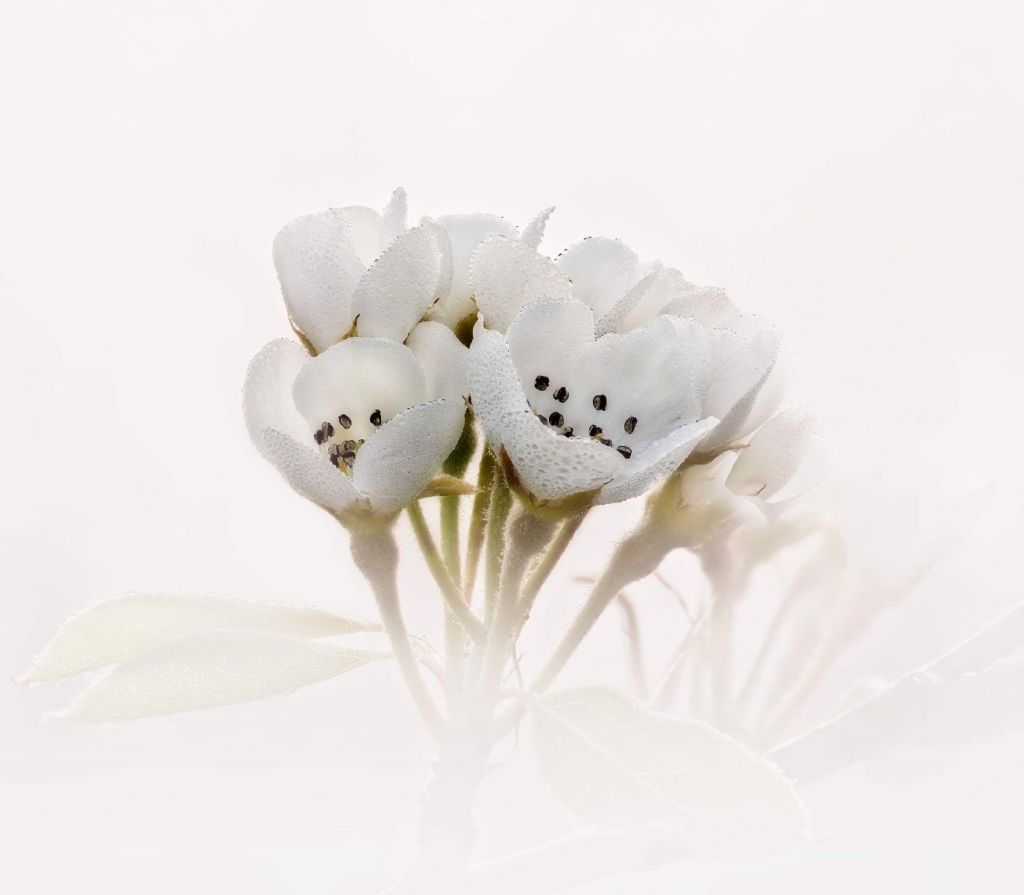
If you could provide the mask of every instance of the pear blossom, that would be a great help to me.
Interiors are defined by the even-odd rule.
[[[699,358],[668,318],[658,318],[628,334],[609,334],[596,338],[594,315],[586,303],[569,297],[540,298],[519,310],[505,335],[478,322],[470,350],[470,383],[475,411],[490,442],[508,458],[513,479],[537,507],[590,494],[600,503],[620,501],[637,495],[674,470],[717,421],[701,416],[703,369]]]
[[[251,362],[244,388],[244,411],[249,434],[260,453],[276,467],[297,492],[344,519],[392,515],[422,493],[434,479],[463,430],[467,392],[466,349],[444,325],[429,321],[416,324],[404,344],[381,337],[352,337],[334,345],[312,359],[298,343],[282,339],[267,344]]]

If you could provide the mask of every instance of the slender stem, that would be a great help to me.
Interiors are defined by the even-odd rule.
[[[702,630],[709,616],[709,611],[706,606],[691,624],[690,628],[679,643],[649,702],[650,707],[657,709],[666,708],[674,695],[677,682],[685,660],[693,645],[696,637]]]
[[[449,574],[418,503],[414,501],[406,508],[415,536],[432,574],[449,609],[470,637],[478,641],[483,640],[485,631],[482,622],[475,616],[462,598],[460,590]]]
[[[584,511],[564,522],[557,535],[525,582],[520,599],[518,629],[522,628],[528,619],[537,596],[542,587],[563,555],[569,544],[579,529],[588,511]]]
[[[478,490],[474,498],[467,541],[466,564],[463,586],[466,602],[472,605],[481,554],[483,547],[495,477],[495,461],[493,453],[485,445],[480,461],[478,475]]]
[[[488,629],[488,637],[483,651],[480,690],[482,705],[491,707],[501,681],[501,675],[516,636],[521,583],[531,559],[541,550],[550,537],[554,523],[539,518],[521,509],[509,525],[508,555],[504,559],[496,607]]]
[[[649,527],[641,523],[640,527],[621,541],[604,571],[595,583],[589,596],[556,649],[542,668],[531,688],[534,692],[543,692],[552,684],[595,623],[618,593],[628,585],[647,576],[654,571],[671,548],[670,544],[661,538]]]
[[[423,680],[401,612],[397,584],[398,549],[391,529],[372,531],[354,531],[351,538],[351,551],[355,563],[372,587],[379,611],[399,667],[409,691],[426,727],[437,740],[443,735],[444,725],[442,717]]]
[[[444,626],[446,676],[448,697],[451,706],[459,705],[462,699],[466,634],[452,611],[448,608],[445,613]],[[459,599],[466,603],[461,585],[461,563],[459,545],[459,522],[460,498],[456,496],[445,496],[440,499],[441,535],[441,550],[448,573],[459,593]]]
[[[496,469],[494,477],[488,515],[485,579],[485,621],[489,626],[496,605],[505,551],[505,538],[508,517],[513,503],[512,493],[500,469]]]

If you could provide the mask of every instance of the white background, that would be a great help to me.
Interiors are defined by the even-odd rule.
[[[4,439],[0,448],[0,656],[4,682],[23,668],[67,613],[116,592],[187,589],[308,603],[367,615],[370,601],[347,561],[344,533],[290,492],[248,444],[238,406],[245,363],[265,341],[288,333],[268,248],[276,228],[296,215],[338,204],[383,204],[395,184],[407,187],[414,216],[481,209],[522,222],[550,203],[558,207],[544,245],[551,253],[585,234],[621,236],[645,258],[662,258],[698,281],[725,286],[739,305],[776,321],[796,356],[800,397],[817,409],[833,453],[844,517],[875,535],[863,549],[884,572],[951,542],[957,558],[906,641],[915,650],[915,631],[969,629],[1019,593],[1024,171],[1024,57],[1020,52],[1021,20],[1013,3],[620,2],[108,2],[4,4],[0,17],[0,382]],[[77,682],[28,690],[0,682],[0,884],[8,892],[352,893],[373,885],[413,808],[430,759],[391,670],[383,667],[260,704],[128,725],[73,729],[45,717],[77,692]],[[960,746],[908,745],[808,788],[821,843],[767,867],[714,867],[704,862],[574,890],[587,893],[1021,891],[1022,737],[1012,731]],[[516,796],[520,821],[546,800],[525,759],[516,788],[495,784],[494,799]],[[609,516],[587,528],[580,563],[607,548],[616,520]],[[425,625],[433,597],[425,592],[413,618]]]

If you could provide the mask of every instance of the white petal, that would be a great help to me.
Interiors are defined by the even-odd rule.
[[[270,458],[263,440],[263,432],[269,428],[284,432],[298,439],[305,439],[309,427],[295,407],[292,392],[296,377],[309,358],[308,352],[292,340],[280,339],[267,344],[250,362],[243,387],[243,410],[246,426],[253,443],[264,457]]]
[[[589,439],[567,438],[557,434],[538,419],[529,407],[506,341],[500,334],[478,326],[470,350],[470,385],[476,413],[490,442],[495,445],[503,445],[527,490],[541,500],[555,500],[569,495],[593,490],[611,480],[626,461],[615,451]]]
[[[274,238],[273,258],[289,314],[293,322],[319,352],[343,337],[352,327],[351,297],[365,269],[351,243],[349,225],[343,209],[331,209],[320,213],[301,217],[287,224]]]
[[[630,458],[627,470],[603,488],[598,500],[600,504],[617,502],[630,499],[644,493],[657,483],[672,473],[682,464],[706,433],[719,422],[712,418],[682,426],[660,438]]]
[[[470,260],[480,242],[494,233],[514,237],[518,234],[514,226],[502,218],[485,214],[440,216],[436,221],[446,232],[450,240],[452,267],[452,277],[449,295],[441,300],[432,313],[432,317],[454,328],[461,321],[473,313],[474,307],[469,279]]]
[[[556,693],[531,703],[542,767],[555,794],[584,822],[621,827],[641,823],[664,823],[686,829],[708,844],[729,849],[769,849],[789,843],[802,833],[807,823],[806,812],[791,783],[770,763],[703,721],[674,719],[651,711],[624,696],[609,690],[590,688]]]
[[[428,223],[400,234],[362,277],[352,297],[352,312],[357,321],[357,331],[360,336],[389,338],[399,342],[404,341],[414,325],[421,320],[436,299],[439,279],[442,267],[442,250],[435,227]]]
[[[723,289],[714,287],[695,286],[683,293],[674,297],[663,306],[662,313],[676,316],[692,318],[710,326],[719,326],[733,321],[738,315],[737,310]]]
[[[619,240],[603,237],[596,237],[586,239],[570,247],[555,259],[556,263],[573,282],[575,296],[589,304],[598,319],[604,316],[640,279],[638,258],[632,250]]]
[[[321,451],[304,446],[288,435],[269,429],[263,435],[270,459],[293,489],[306,498],[331,511],[338,512],[350,507],[361,497],[349,477],[332,466]]]
[[[319,638],[377,629],[376,625],[360,622],[316,608],[204,595],[168,594],[142,594],[115,598],[98,603],[69,618],[19,681],[29,683],[71,676],[93,668],[138,657],[160,643],[183,635],[222,629],[239,629],[269,632],[303,638]]]
[[[538,249],[542,241],[548,220],[555,209],[554,207],[548,207],[533,218],[524,228],[520,237],[521,241],[528,246],[534,249]]]
[[[505,236],[495,235],[484,240],[473,254],[470,266],[470,285],[476,303],[487,326],[503,332],[509,327],[519,310],[531,301],[544,297],[561,299],[572,297],[572,284],[553,262],[522,242]]]
[[[399,186],[392,194],[381,216],[381,228],[380,241],[382,250],[386,248],[407,228],[407,196],[405,190]]]
[[[367,267],[373,263],[382,250],[381,237],[381,216],[376,210],[363,206],[348,206],[337,209],[348,226],[348,233],[350,244],[363,265]]]
[[[354,466],[353,477],[356,486],[369,500],[374,511],[385,514],[401,509],[417,496],[440,470],[443,462],[454,448],[463,430],[465,415],[464,402],[442,399],[409,408],[384,425],[360,450]]]
[[[299,688],[337,676],[382,656],[329,642],[319,642],[260,631],[220,631],[187,635],[161,644],[150,652],[112,669],[81,694],[66,715],[73,720],[89,722],[132,719],[246,702],[272,695],[290,693]]]
[[[434,321],[425,321],[415,327],[406,342],[423,369],[426,377],[426,400],[430,401],[439,398],[448,398],[454,401],[469,397],[468,370],[468,350],[447,326]]]
[[[594,317],[585,303],[572,299],[544,298],[532,302],[521,310],[508,329],[506,338],[511,356],[523,383],[528,385],[540,374],[548,376],[553,388],[562,383],[584,352],[594,346]]]
[[[736,493],[766,499],[774,495],[789,482],[799,469],[807,453],[814,431],[813,418],[806,410],[791,408],[775,415],[754,433],[748,446],[740,451],[739,456],[727,480],[728,487]]]
[[[337,423],[341,414],[347,415],[353,422],[345,437],[369,439],[377,429],[369,420],[375,411],[379,411],[383,421],[389,420],[411,405],[421,403],[426,399],[426,381],[423,369],[410,349],[404,345],[382,338],[349,338],[307,362],[296,379],[293,391],[295,405],[308,424],[308,443],[312,443],[312,433],[324,422]]]

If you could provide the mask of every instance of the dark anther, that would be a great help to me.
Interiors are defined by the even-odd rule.
[[[561,427],[564,422],[564,418],[562,414],[557,411],[553,411],[548,417],[548,421],[552,426]]]
[[[604,411],[607,409],[607,397],[602,394],[593,396],[593,406],[595,410]]]
[[[560,386],[553,394],[553,398],[560,403],[565,403],[570,395],[564,386]]]
[[[619,453],[625,458],[630,458],[632,452],[630,447],[623,445],[621,445],[616,448]]]
[[[624,425],[624,429],[627,434],[632,434],[636,427],[637,421],[637,417],[631,416],[625,421]]]
[[[567,437],[572,437],[574,433],[573,427],[567,427],[561,434]]]
[[[330,462],[336,467],[339,467],[339,456],[332,453],[329,457]]]
[[[381,426],[382,420],[381,412],[378,408],[372,412],[370,416],[370,420],[371,424],[377,427]]]
[[[589,428],[589,434],[591,438],[598,437],[602,434],[602,429],[598,425],[592,424]]]
[[[542,375],[538,375],[535,379],[535,388],[540,391],[545,391],[549,386],[550,382],[549,377]]]
[[[321,427],[314,432],[314,439],[318,445],[322,445],[326,437],[325,433],[323,428]]]
[[[342,461],[349,467],[353,466],[356,455],[354,451],[344,451],[341,455]]]
[[[352,421],[350,417],[346,414],[342,414],[337,418],[340,424],[344,429],[348,429],[352,426]]]
[[[324,427],[326,430],[326,437],[333,437],[334,433],[334,429],[333,425],[329,422],[325,422]]]
[[[345,440],[341,446],[343,451],[351,451],[355,449],[359,444],[354,440]]]
[[[606,446],[612,446],[612,443],[613,444],[611,440],[606,438],[600,438],[599,440],[601,444],[605,445]]]

